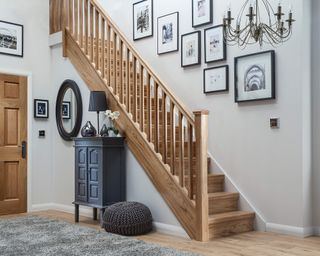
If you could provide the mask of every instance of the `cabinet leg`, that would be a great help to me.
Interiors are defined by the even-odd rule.
[[[100,208],[100,225],[102,229],[104,227],[103,222],[103,217],[105,210],[103,207],[101,210]]]
[[[75,204],[75,222],[79,222],[79,205],[77,204]]]
[[[93,220],[97,220],[97,208],[93,208]]]

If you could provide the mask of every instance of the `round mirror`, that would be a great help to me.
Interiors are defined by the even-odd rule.
[[[56,120],[59,133],[64,140],[71,141],[72,137],[76,137],[80,131],[82,120],[82,100],[80,91],[77,85],[74,81],[70,80],[65,80],[61,86],[58,93],[56,104]]]

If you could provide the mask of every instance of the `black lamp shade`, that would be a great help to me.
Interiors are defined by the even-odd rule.
[[[91,91],[90,95],[89,110],[89,111],[93,111],[98,112],[107,110],[107,104],[106,95],[104,91]]]

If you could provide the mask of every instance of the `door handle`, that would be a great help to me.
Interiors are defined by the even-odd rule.
[[[25,159],[26,159],[27,151],[27,145],[26,141],[23,141],[22,144],[22,158]]]

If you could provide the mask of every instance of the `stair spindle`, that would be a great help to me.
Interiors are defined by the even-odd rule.
[[[141,64],[140,67],[140,73],[139,71],[140,79],[140,128],[141,132],[144,132],[144,121],[145,123],[144,114],[145,109],[144,104],[144,89],[145,91],[144,84],[144,68]]]
[[[176,144],[175,137],[175,106],[173,102],[171,100],[170,103],[170,128],[171,134],[170,138],[171,146],[171,150],[170,154],[171,160],[171,173],[174,175],[176,175],[175,161],[176,155],[175,150]]]
[[[79,4],[79,0],[74,0],[74,35],[75,39],[79,44],[79,36],[78,32],[79,32],[78,24],[78,20]]]
[[[167,123],[167,108],[166,104],[167,96],[165,92],[163,90],[162,93],[162,155],[164,163],[167,163],[167,140],[168,142],[167,134],[167,128],[168,130]]]
[[[94,13],[94,8],[93,3],[92,5],[90,1],[90,60],[93,64],[94,60],[94,17],[93,19]]]
[[[72,35],[73,35],[73,30],[74,32],[73,25],[73,7],[74,5],[73,0],[69,0],[69,20],[68,18],[69,24],[69,30]]]
[[[83,9],[84,11],[83,6],[84,8],[83,3],[84,0],[79,0],[79,35],[80,41],[79,39],[80,43],[79,41],[80,45],[80,47],[83,48]]]
[[[179,122],[178,126],[179,134],[178,133],[179,139],[179,161],[179,178],[180,186],[185,187],[185,170],[184,161],[185,157],[184,150],[184,131],[183,118],[183,114],[179,112]]]
[[[99,70],[100,68],[100,51],[99,53],[100,47],[100,38],[99,40],[100,34],[99,18],[99,14],[98,10],[95,10],[95,48],[96,46],[95,53],[95,61],[96,69]]]
[[[105,77],[105,61],[106,63],[105,54],[105,41],[106,43],[105,34],[105,20],[101,15],[101,70],[103,80]]]
[[[151,85],[150,81],[151,79],[151,75],[150,75],[147,70],[146,86],[147,100],[147,111],[146,115],[147,125],[147,135],[148,141],[151,141],[152,131],[152,119],[151,98]]]
[[[89,39],[88,36],[89,38],[89,33],[88,29],[89,30],[88,26],[89,22],[88,5],[88,0],[84,0],[84,23],[85,35],[84,50],[86,55],[88,55],[88,47]]]

